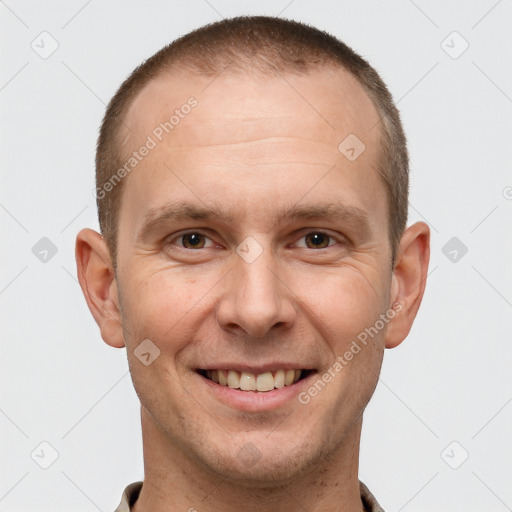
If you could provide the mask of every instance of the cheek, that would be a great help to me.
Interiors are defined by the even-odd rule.
[[[314,287],[308,286],[306,282],[297,285],[297,294],[304,302],[304,310],[310,322],[321,337],[320,343],[326,356],[319,378],[323,377],[333,383],[328,385],[336,397],[334,410],[339,411],[345,410],[344,414],[362,410],[370,398],[376,386],[383,356],[385,327],[381,326],[380,315],[385,311],[386,283],[379,282],[378,272],[366,268],[364,273],[360,267],[348,267],[335,269],[327,275],[309,276],[308,281],[316,283]],[[322,397],[326,400],[325,406],[329,408],[329,392]]]
[[[195,287],[193,281],[187,281],[165,272],[158,272],[142,277],[125,280],[122,295],[123,322],[128,332],[127,344],[133,345],[144,339],[149,338],[159,345],[166,339],[176,339],[172,332],[182,328],[188,315],[192,314],[195,305],[199,303],[201,296],[200,290]]]
[[[366,328],[374,324],[385,307],[385,301],[387,294],[386,284],[380,281],[378,272],[367,268],[364,273],[360,267],[346,265],[344,267],[332,269],[327,272],[323,269],[317,273],[312,272],[306,277],[301,277],[295,280],[293,287],[294,294],[298,301],[304,305],[304,311],[315,325],[321,327],[327,340],[331,340],[342,349],[346,342],[355,337]]]
[[[197,312],[203,295],[190,280],[180,278],[173,274],[160,271],[135,275],[123,280],[122,292],[123,320],[128,359],[134,387],[143,406],[150,412],[161,411],[160,417],[179,417],[179,410],[176,404],[186,400],[186,392],[181,383],[182,372],[178,361],[181,353],[187,346],[193,334],[193,327],[198,324]],[[137,347],[148,338],[157,348],[155,352],[158,356],[146,366],[137,356]],[[172,390],[175,400],[168,400],[163,390]],[[155,350],[150,346],[149,353]]]

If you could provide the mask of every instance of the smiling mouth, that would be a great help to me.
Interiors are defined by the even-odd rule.
[[[234,389],[238,389],[243,391],[266,392],[289,386],[305,378],[313,372],[313,370],[301,369],[281,369],[271,372],[266,372],[258,374],[244,371],[228,370],[200,370],[196,371],[203,377],[220,385]]]

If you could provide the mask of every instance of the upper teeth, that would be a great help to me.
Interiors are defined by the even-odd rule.
[[[206,373],[207,378],[221,385],[236,389],[240,389],[246,391],[258,391],[262,392],[269,391],[275,388],[279,389],[292,384],[298,381],[301,375],[301,370],[281,370],[273,372],[268,372],[257,374],[244,371],[240,372],[233,370],[207,370]]]

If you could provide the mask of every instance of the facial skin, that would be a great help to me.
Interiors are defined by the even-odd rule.
[[[385,184],[376,172],[378,153],[377,111],[358,83],[348,74],[340,70],[268,77],[225,73],[213,79],[177,71],[154,81],[141,92],[128,112],[128,149],[139,147],[150,133],[193,95],[199,103],[125,179],[119,223],[117,273],[113,271],[106,243],[95,231],[85,229],[77,237],[77,259],[80,284],[106,344],[126,348],[133,382],[141,402],[145,460],[145,484],[135,508],[137,512],[177,509],[224,510],[297,510],[298,503],[307,510],[362,510],[357,479],[359,440],[363,412],[377,384],[384,348],[397,346],[408,334],[423,295],[429,256],[429,228],[423,223],[414,224],[404,232],[393,272]],[[280,368],[313,370],[307,378],[271,394],[287,393],[284,400],[263,392],[224,389],[201,376],[197,369],[245,369],[259,373]],[[298,401],[298,394],[313,385],[349,348],[360,332],[374,324],[396,302],[402,309],[306,406]],[[367,149],[352,163],[337,148],[348,134],[357,134]],[[147,338],[160,349],[160,357],[145,367],[133,352]],[[179,206],[181,212],[201,210],[215,215],[197,218],[169,214],[145,229],[150,219]],[[236,250],[247,237],[259,256],[249,264]],[[334,207],[345,209],[334,215]]]

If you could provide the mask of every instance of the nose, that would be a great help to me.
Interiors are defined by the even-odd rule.
[[[282,330],[289,329],[295,321],[296,313],[293,303],[293,293],[287,286],[280,277],[269,250],[264,250],[260,257],[255,261],[249,263],[236,256],[237,260],[233,269],[227,277],[217,311],[217,321],[222,329],[233,333],[242,332],[249,336],[259,339],[263,338],[273,330]]]

